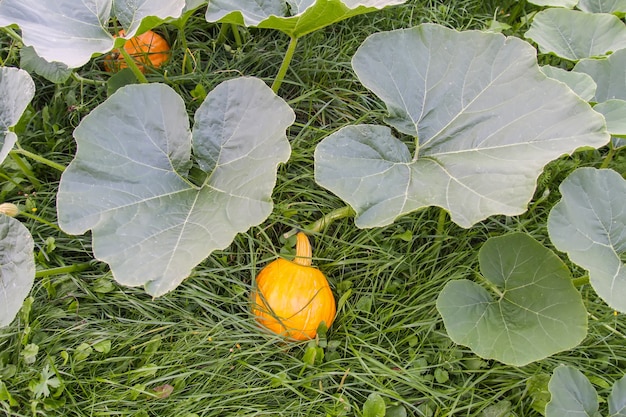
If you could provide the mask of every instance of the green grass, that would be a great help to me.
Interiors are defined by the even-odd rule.
[[[401,6],[347,20],[302,38],[280,92],[295,110],[298,119],[288,132],[293,151],[288,163],[280,167],[274,196],[275,210],[266,222],[238,236],[227,249],[211,254],[176,291],[153,300],[140,289],[119,287],[105,265],[92,260],[90,235],[68,236],[56,228],[55,198],[60,172],[23,157],[5,162],[1,168],[3,199],[17,203],[31,215],[20,218],[33,234],[39,270],[80,264],[88,269],[78,273],[47,275],[42,271],[32,291],[32,306],[0,333],[0,391],[0,415],[25,416],[359,416],[370,393],[378,393],[391,405],[403,406],[409,416],[498,416],[496,406],[517,416],[537,416],[551,370],[560,363],[573,364],[590,377],[603,397],[626,368],[626,324],[587,288],[582,289],[589,314],[589,335],[578,348],[520,368],[480,359],[464,347],[453,345],[434,306],[438,293],[448,280],[473,277],[477,270],[477,251],[487,238],[513,231],[525,231],[549,246],[545,225],[546,215],[559,198],[558,183],[577,166],[596,166],[602,161],[598,152],[587,152],[552,163],[540,179],[536,198],[550,191],[530,212],[515,218],[496,216],[468,230],[454,225],[436,207],[406,216],[386,228],[359,230],[350,219],[338,220],[313,236],[315,264],[327,274],[340,305],[335,325],[319,343],[324,356],[308,363],[312,343],[288,343],[259,329],[249,312],[249,292],[255,275],[264,264],[290,249],[282,234],[317,220],[344,203],[314,182],[312,158],[317,142],[346,124],[378,121],[385,107],[357,82],[349,61],[363,39],[375,32],[433,22],[459,29],[483,29],[494,17],[512,26],[511,35],[525,31],[519,19],[532,8],[523,2],[457,0],[446,2],[415,0]],[[200,84],[208,91],[224,80],[245,75],[260,77],[270,85],[278,69],[289,40],[279,33],[255,29],[243,30],[243,45],[238,51],[230,38],[225,46],[215,42],[220,28],[205,22],[201,12],[191,19],[185,33],[193,64],[191,73],[183,66],[183,52],[176,48],[178,32],[171,26],[161,28],[177,51],[166,68],[167,79],[153,73],[148,79],[169,83],[185,98],[191,116],[199,104],[190,93]],[[87,113],[106,98],[105,75],[97,58],[78,72],[94,84],[72,79],[57,87],[37,78],[37,96],[19,128],[22,147],[66,166],[76,151],[71,132]],[[3,39],[0,54],[6,66],[18,64],[17,48]],[[49,396],[35,394],[43,385],[41,376],[46,366],[53,372]],[[27,353],[35,344],[39,351],[30,361]],[[172,387],[171,395],[158,395],[162,387]],[[623,154],[613,162],[623,165]],[[16,405],[9,406],[8,391]]]

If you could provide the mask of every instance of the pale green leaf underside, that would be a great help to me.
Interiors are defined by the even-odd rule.
[[[158,296],[172,290],[189,275],[192,269],[213,251],[228,246],[236,234],[262,222],[272,211],[271,193],[275,184],[277,165],[288,159],[291,150],[284,131],[295,119],[294,112],[259,79],[241,78],[222,83],[211,92],[196,113],[194,129],[191,133],[183,101],[171,88],[160,84],[134,85],[121,88],[83,120],[74,133],[78,147],[76,157],[63,174],[58,195],[59,224],[67,233],[80,234],[91,228],[95,257],[110,264],[115,280],[130,286],[145,285],[148,294]],[[195,158],[208,175],[203,184],[195,187],[185,179],[190,163],[192,141]]]
[[[480,268],[483,276],[495,290],[491,292],[470,280],[451,281],[444,288],[437,299],[437,308],[442,316],[448,334],[454,342],[469,347],[478,355],[484,358],[497,360],[510,365],[521,366],[578,345],[586,335],[586,311],[579,292],[573,286],[568,269],[556,255],[526,234],[516,233],[489,239],[482,247],[479,253]]]
[[[35,90],[35,85],[29,74],[25,71],[20,69],[9,67],[0,67],[0,163],[2,163],[17,141],[17,135],[9,129],[19,122],[19,120],[28,105],[34,96]]]
[[[623,15],[626,11],[626,0],[580,0],[576,6],[583,11],[590,13],[614,13],[619,15]]]
[[[458,32],[436,25],[426,24],[414,28],[371,35],[353,57],[353,67],[361,82],[386,103],[389,115],[386,121],[400,132],[420,139],[415,154],[386,127],[370,125],[348,126],[325,138],[315,151],[315,174],[317,182],[346,201],[357,212],[356,223],[358,227],[377,227],[392,223],[398,217],[426,206],[440,206],[449,211],[453,222],[467,228],[493,214],[515,215],[524,212],[534,192],[536,180],[546,163],[583,146],[600,147],[608,142],[604,119],[565,85],[542,74],[537,64],[534,49],[522,40],[476,31]]]
[[[621,379],[614,383],[611,393],[608,398],[609,412],[611,417],[626,417],[626,374]]]
[[[626,204],[624,204],[626,193],[626,181],[615,171],[606,169],[580,168],[568,176],[559,187],[563,198],[552,209],[548,218],[548,229],[551,241],[557,249],[567,253],[572,262],[588,270],[591,284],[600,297],[611,307],[622,312],[626,312],[626,267],[621,257],[626,251]]]
[[[185,6],[183,10],[183,13],[189,12],[198,8],[203,5],[207,3],[207,0],[186,0],[185,2]]]
[[[0,327],[4,327],[11,323],[19,311],[25,299],[28,295],[33,285],[35,276],[34,250],[34,242],[28,230],[18,220],[4,215],[0,215]]]
[[[551,394],[551,399],[546,407],[546,417],[598,417],[598,412],[599,406],[597,393],[587,378],[578,370],[569,366],[559,366],[555,370],[550,380],[548,388]]]
[[[603,59],[585,59],[578,62],[573,69],[574,72],[584,73],[592,77],[597,86],[595,95],[592,101],[599,102],[603,102],[612,99],[617,99],[626,100],[626,77],[624,74],[624,68],[626,68],[626,49],[622,49]]]
[[[626,100],[611,99],[598,104],[594,106],[594,110],[600,113],[605,117],[608,131],[611,135],[620,136],[626,136]]]
[[[538,44],[539,50],[543,53],[551,53],[574,62],[586,58],[603,56],[626,47],[626,27],[620,19],[610,14],[595,14],[572,10],[551,8],[540,12],[534,17],[530,28],[524,36]]]
[[[234,23],[240,25],[279,30],[293,37],[297,38],[350,17],[375,11],[385,7],[405,3],[407,0],[266,0],[262,1],[250,0],[239,0],[235,2],[231,0],[211,0],[206,11],[206,19],[210,22]]]
[[[571,9],[578,4],[578,0],[529,0],[529,3],[534,4],[539,6],[558,7],[562,7]]]
[[[0,26],[16,24],[20,27],[24,44],[33,47],[38,55],[49,62],[61,62],[72,68],[80,67],[90,60],[92,54],[109,52],[113,47],[114,41],[109,29],[109,19],[114,15],[119,20],[121,27],[125,29],[127,38],[134,36],[144,18],[152,16],[162,19],[179,16],[185,4],[185,0],[110,0],[58,0],[52,1],[30,0],[1,0],[0,5]]]
[[[597,86],[594,80],[587,74],[579,72],[568,71],[560,68],[547,65],[541,67],[542,72],[549,77],[565,83],[579,96],[586,101],[592,101],[595,95]]]

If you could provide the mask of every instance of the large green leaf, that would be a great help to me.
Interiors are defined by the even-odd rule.
[[[558,7],[562,7],[571,9],[578,4],[578,0],[529,0],[529,3],[534,4],[539,6]]]
[[[626,137],[626,100],[611,99],[598,104],[593,109],[604,116],[606,120],[608,132],[613,135],[622,137]]]
[[[613,308],[626,313],[626,266],[621,258],[626,251],[626,181],[617,172],[607,169],[579,168],[567,177],[559,186],[562,196],[562,200],[552,208],[548,218],[548,229],[551,241],[557,249],[567,253],[571,261],[588,270],[591,284],[597,293]]]
[[[29,232],[18,220],[4,215],[0,215],[0,328],[11,323],[22,306],[32,287],[35,275],[34,250],[34,242]]]
[[[597,393],[589,381],[581,372],[574,368],[567,366],[559,366],[554,371],[549,383],[549,390],[551,394],[551,399],[546,407],[545,413],[546,417],[599,417],[598,409],[599,409]]]
[[[362,83],[386,103],[389,115],[386,121],[400,132],[412,136],[417,144],[413,153],[388,127],[369,125],[348,126],[324,139],[315,151],[315,176],[319,184],[335,193],[355,209],[357,227],[371,227],[389,225],[397,217],[426,206],[439,206],[448,210],[453,221],[466,228],[493,214],[515,215],[524,212],[533,194],[537,177],[548,162],[583,146],[602,146],[608,142],[604,119],[561,82],[546,77],[538,67],[534,48],[522,40],[476,31],[459,32],[436,25],[426,24],[414,28],[375,34],[366,39],[353,58],[353,67]]]
[[[113,48],[114,40],[108,29],[110,17],[116,17],[125,32],[126,39],[134,36],[140,28],[144,19],[153,25],[161,19],[180,16],[186,0],[58,0],[52,1],[30,0],[1,0],[0,5],[0,26],[16,24],[20,27],[24,44],[33,47],[38,55],[49,62],[61,62],[72,68],[83,66],[96,53],[106,53]]]
[[[612,13],[617,15],[621,17],[626,13],[626,0],[580,0],[576,6],[583,11],[590,13]]]
[[[267,0],[263,1],[251,0],[211,0],[206,11],[206,19],[210,22],[219,22],[279,30],[293,37],[297,38],[350,17],[371,12],[389,6],[405,3],[407,0]]]
[[[28,105],[34,96],[35,90],[35,86],[33,81],[29,74],[25,71],[20,69],[8,67],[0,67],[0,163],[2,163],[17,141],[17,135],[11,129],[19,120]]]
[[[121,88],[84,118],[74,133],[78,147],[76,157],[63,174],[58,195],[59,226],[68,233],[79,234],[92,229],[95,257],[109,263],[116,281],[129,286],[145,285],[148,294],[159,296],[173,289],[188,276],[193,268],[213,251],[227,246],[238,232],[242,232],[266,219],[273,207],[271,195],[276,179],[276,166],[288,159],[291,150],[284,131],[295,119],[294,112],[259,79],[241,78],[220,83],[207,97],[196,113],[192,134],[183,101],[170,87],[160,84],[132,85]],[[190,170],[192,141],[195,159],[200,167]]]
[[[608,398],[609,412],[611,417],[626,417],[626,374],[618,381],[614,383],[611,393]]]
[[[29,46],[25,46],[20,49],[20,67],[28,72],[37,74],[54,83],[64,83],[71,75],[73,70],[63,63],[57,62],[49,62],[37,55],[33,47]]]
[[[470,280],[457,280],[447,283],[438,298],[436,306],[443,318],[446,329],[451,339],[456,343],[470,347],[476,354],[484,358],[493,359],[512,365],[521,366],[578,345],[586,335],[586,312],[581,296],[572,283],[570,271],[554,253],[526,234],[515,233],[490,239],[479,250],[480,268],[488,289]]]
[[[626,49],[622,49],[604,59],[584,59],[577,63],[572,71],[588,74],[595,82],[597,86],[595,95],[592,101],[599,102],[603,102],[612,99],[617,99],[626,100],[626,77],[624,77],[624,68],[626,68]]]
[[[616,99],[626,101],[626,77],[624,77],[624,68],[626,68],[626,49],[621,49],[604,59],[585,59],[578,62],[574,67],[573,72],[585,74],[591,76],[597,85],[596,92],[591,101],[602,103]],[[613,109],[611,118],[608,122],[611,124],[613,132],[621,129],[615,127],[615,123],[624,123],[619,120],[619,115],[614,113],[615,108],[620,105],[617,101],[609,105],[609,109]],[[626,140],[615,137],[612,139],[614,147],[626,146]],[[621,133],[611,133],[621,136]],[[597,110],[602,110],[602,106]],[[614,120],[613,116],[618,116]]]
[[[610,14],[593,14],[572,10],[551,8],[539,12],[533,19],[530,29],[525,33],[525,37],[537,43],[542,53],[552,53],[560,57],[573,61],[577,61],[584,58],[603,56],[626,47],[626,27],[620,19]]]
[[[597,86],[594,80],[587,74],[578,72],[568,71],[564,69],[547,65],[541,67],[542,72],[549,77],[565,83],[578,95],[585,101],[590,101],[594,98]]]

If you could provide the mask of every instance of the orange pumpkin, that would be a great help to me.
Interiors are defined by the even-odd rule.
[[[259,323],[273,332],[297,340],[306,340],[315,338],[318,327],[322,321],[330,328],[334,320],[336,312],[335,300],[325,275],[318,269],[311,266],[312,248],[306,235],[300,231],[297,235],[296,252],[296,257],[293,262],[280,258],[272,262],[262,269],[256,278],[256,287],[252,297],[253,304],[252,311]]]
[[[138,67],[142,73],[146,73],[146,66],[158,68],[169,59],[170,51],[170,47],[167,41],[161,36],[150,30],[140,35],[134,37],[127,40],[122,48],[134,59]],[[107,72],[116,72],[128,66],[119,50],[115,49],[108,55],[104,58],[104,67]],[[123,37],[125,34],[124,30],[120,30],[118,36]]]

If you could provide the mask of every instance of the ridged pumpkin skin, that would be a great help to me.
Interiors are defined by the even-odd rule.
[[[146,66],[158,68],[168,60],[170,55],[170,45],[162,36],[150,30],[135,37],[128,39],[123,46],[124,50],[130,54],[134,59],[138,67],[142,73],[146,73]],[[106,72],[115,72],[128,67],[121,53],[117,49],[105,57],[104,65]],[[120,30],[118,36],[123,37],[125,34],[124,30]]]
[[[252,311],[259,323],[274,332],[296,340],[308,340],[316,337],[318,325],[324,320],[327,327],[331,327],[336,311],[335,300],[325,275],[319,269],[283,259],[277,259],[263,268],[256,278],[256,290],[252,296],[253,306]]]

